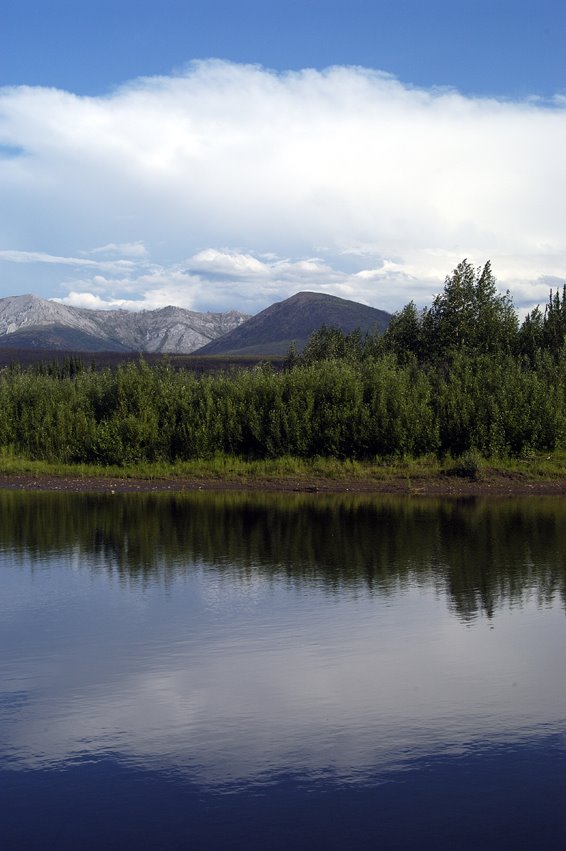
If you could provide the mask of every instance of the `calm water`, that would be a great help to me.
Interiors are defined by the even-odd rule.
[[[566,847],[566,505],[558,499],[449,502],[292,495],[79,496],[0,492],[0,841],[5,848],[375,849],[555,849]]]

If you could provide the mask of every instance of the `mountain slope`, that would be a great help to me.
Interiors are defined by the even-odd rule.
[[[348,333],[358,328],[363,332],[383,332],[389,324],[390,315],[384,311],[330,295],[308,292],[301,292],[281,302],[272,305],[225,335],[198,350],[199,354],[214,354],[237,355],[251,354],[272,355],[285,354],[293,340],[299,350],[303,348],[312,332],[324,325],[338,328]]]
[[[234,311],[223,313],[200,313],[171,306],[151,311],[131,312],[123,310],[94,310],[70,307],[31,295],[0,298],[0,346],[5,347],[68,349],[78,351],[133,351],[189,353],[235,328],[247,319],[247,315]]]
[[[127,352],[132,350],[114,341],[101,338],[82,330],[67,326],[55,324],[48,325],[25,327],[19,330],[0,337],[0,349],[22,350],[31,349],[74,352]]]

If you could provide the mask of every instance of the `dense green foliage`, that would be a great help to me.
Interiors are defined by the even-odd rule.
[[[480,270],[475,270],[467,261],[463,261],[446,280],[444,291],[435,298],[431,309],[426,309],[419,315],[412,303],[394,317],[384,341],[386,347],[390,346],[402,356],[411,351],[422,361],[433,361],[448,357],[455,352],[473,354],[506,354],[516,352],[518,325],[517,317],[509,294],[499,296],[489,262]]]
[[[100,372],[85,369],[72,360],[61,370],[7,370],[0,376],[0,449],[30,458],[103,464],[185,460],[225,453],[251,458],[274,458],[286,455],[368,459],[396,456],[459,455],[473,449],[487,456],[506,456],[564,447],[566,434],[566,291],[552,295],[544,314],[537,308],[520,327],[509,295],[499,296],[489,264],[477,272],[464,260],[449,278],[430,309],[419,313],[412,303],[395,316],[385,336],[370,338],[326,328],[314,333],[302,355],[292,354],[286,371],[277,373],[267,366],[207,376],[172,369],[167,363],[151,368],[143,361]]]

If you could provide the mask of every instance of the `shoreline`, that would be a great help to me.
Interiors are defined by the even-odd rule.
[[[56,475],[49,473],[0,473],[0,490],[83,493],[176,493],[202,491],[240,491],[273,493],[380,494],[421,497],[534,496],[566,496],[566,478],[528,478],[519,474],[489,473],[476,479],[436,474],[425,476],[393,476],[385,478],[361,477],[330,478],[322,476],[258,476],[222,477],[181,476],[148,478],[108,475]]]

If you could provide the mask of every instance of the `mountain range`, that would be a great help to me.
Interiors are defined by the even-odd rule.
[[[14,349],[48,349],[56,351],[95,352],[145,352],[183,354],[197,352],[203,355],[249,355],[272,356],[285,354],[293,340],[299,350],[303,348],[311,333],[322,326],[337,327],[346,332],[359,328],[363,332],[383,332],[389,323],[390,314],[355,302],[324,294],[301,292],[281,302],[276,303],[253,317],[237,311],[221,313],[201,313],[171,306],[149,311],[99,310],[72,307],[31,295],[13,296],[0,299],[0,347]]]
[[[155,310],[135,312],[120,310],[96,310],[72,307],[30,295],[0,298],[0,346],[14,348],[36,348],[92,352],[103,351],[126,352],[136,351],[153,352],[189,353],[232,330],[247,319],[249,315],[234,311],[223,313],[201,313],[171,306]]]

